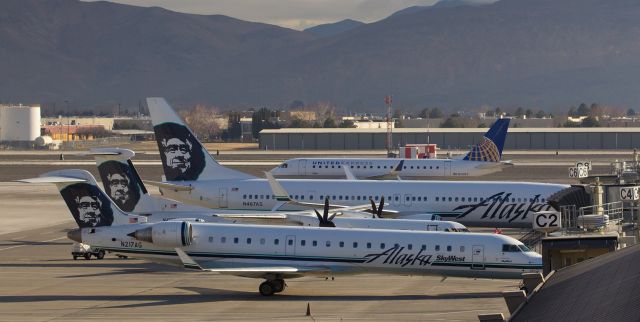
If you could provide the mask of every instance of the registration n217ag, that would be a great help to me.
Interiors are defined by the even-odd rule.
[[[141,242],[129,241],[121,241],[121,247],[130,248],[142,248],[142,244]]]

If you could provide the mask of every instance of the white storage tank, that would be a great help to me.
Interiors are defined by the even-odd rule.
[[[40,106],[6,105],[4,106],[0,106],[0,141],[11,142],[33,142],[36,138],[40,136],[40,131],[41,111]]]

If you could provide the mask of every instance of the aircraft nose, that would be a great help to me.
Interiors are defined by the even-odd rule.
[[[67,238],[76,242],[81,243],[82,243],[82,237],[81,230],[77,228],[67,232]]]

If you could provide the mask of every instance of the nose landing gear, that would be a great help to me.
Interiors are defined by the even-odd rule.
[[[272,280],[268,280],[260,284],[259,289],[259,293],[264,296],[270,296],[276,293],[282,292],[286,287],[286,282],[282,279],[276,279]]]

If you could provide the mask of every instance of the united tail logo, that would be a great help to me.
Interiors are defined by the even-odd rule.
[[[509,124],[510,119],[498,119],[484,136],[479,144],[473,146],[471,150],[462,160],[474,161],[497,162],[501,161],[501,156]]]

